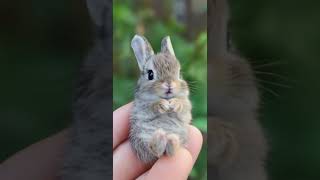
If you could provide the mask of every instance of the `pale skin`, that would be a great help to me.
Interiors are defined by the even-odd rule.
[[[174,156],[171,157],[163,156],[153,165],[145,165],[137,159],[136,155],[133,152],[127,139],[128,138],[129,122],[129,114],[132,104],[130,103],[113,112],[113,180],[129,180],[133,179],[144,180],[170,179],[179,180],[186,180],[199,154],[202,144],[202,136],[199,130],[193,126],[189,125],[189,141],[186,148],[178,148]],[[61,156],[63,155],[63,151],[68,140],[67,138],[69,130],[67,129],[38,142],[20,151],[3,162],[0,166],[0,180],[58,180],[56,175],[62,162]]]

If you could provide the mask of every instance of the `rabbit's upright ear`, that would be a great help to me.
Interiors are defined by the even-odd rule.
[[[146,62],[150,56],[154,55],[154,52],[150,44],[145,37],[137,35],[135,35],[131,42],[131,46],[133,50],[139,66],[139,68],[142,72],[143,71],[143,67]]]
[[[161,43],[161,52],[166,53],[168,53],[174,56],[175,56],[175,55],[172,45],[171,41],[169,36],[165,36],[167,37],[164,37]]]
[[[105,12],[108,8],[108,6],[112,6],[112,1],[108,0],[86,0],[89,13],[92,19],[97,26],[103,26],[105,22],[105,16],[104,18]]]

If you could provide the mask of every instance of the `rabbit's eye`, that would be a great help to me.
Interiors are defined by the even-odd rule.
[[[148,80],[153,80],[154,78],[154,74],[152,70],[148,70],[147,73],[148,71]]]

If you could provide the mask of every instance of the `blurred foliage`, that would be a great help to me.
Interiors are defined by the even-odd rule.
[[[114,109],[119,107],[133,100],[134,89],[139,76],[139,72],[137,63],[130,45],[131,40],[137,32],[142,30],[156,52],[160,50],[161,39],[167,35],[170,35],[176,55],[182,66],[182,75],[189,85],[191,90],[191,99],[193,106],[193,124],[199,128],[203,133],[207,133],[207,45],[207,34],[205,29],[197,35],[195,39],[190,40],[186,38],[186,28],[184,24],[178,22],[173,18],[162,20],[155,15],[152,8],[139,6],[138,10],[130,1],[123,1],[115,0],[113,7],[113,23],[114,27],[113,40],[114,47],[113,58],[113,101]],[[206,179],[206,144],[205,142],[198,160],[191,174],[191,179]]]
[[[320,179],[320,140],[320,116],[319,109],[320,95],[319,97],[320,87],[319,79],[320,73],[320,55],[319,51],[320,33],[319,9],[320,5],[320,1],[310,1],[284,0],[280,1],[272,0],[265,1],[249,0],[230,0],[232,13],[231,30],[235,44],[243,55],[250,58],[251,63],[257,76],[257,80],[260,85],[262,98],[261,107],[259,116],[266,134],[270,147],[267,164],[269,179],[274,180],[291,180]]]
[[[1,83],[0,87],[0,163],[10,156],[26,147],[59,131],[68,126],[71,120],[71,99],[74,81],[76,77],[79,65],[85,55],[88,48],[90,36],[90,21],[84,0],[80,2],[74,0],[70,1],[58,0],[49,2],[45,2],[40,0],[28,1],[2,1],[0,8],[0,79]]]

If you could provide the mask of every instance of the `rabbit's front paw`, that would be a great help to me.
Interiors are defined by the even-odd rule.
[[[170,108],[171,108],[173,112],[182,112],[183,106],[182,102],[180,102],[182,101],[176,98],[173,98],[169,100],[169,102]]]
[[[166,99],[161,99],[158,103],[158,107],[157,107],[159,112],[162,113],[168,112],[169,111],[171,107],[169,101],[165,100]]]

